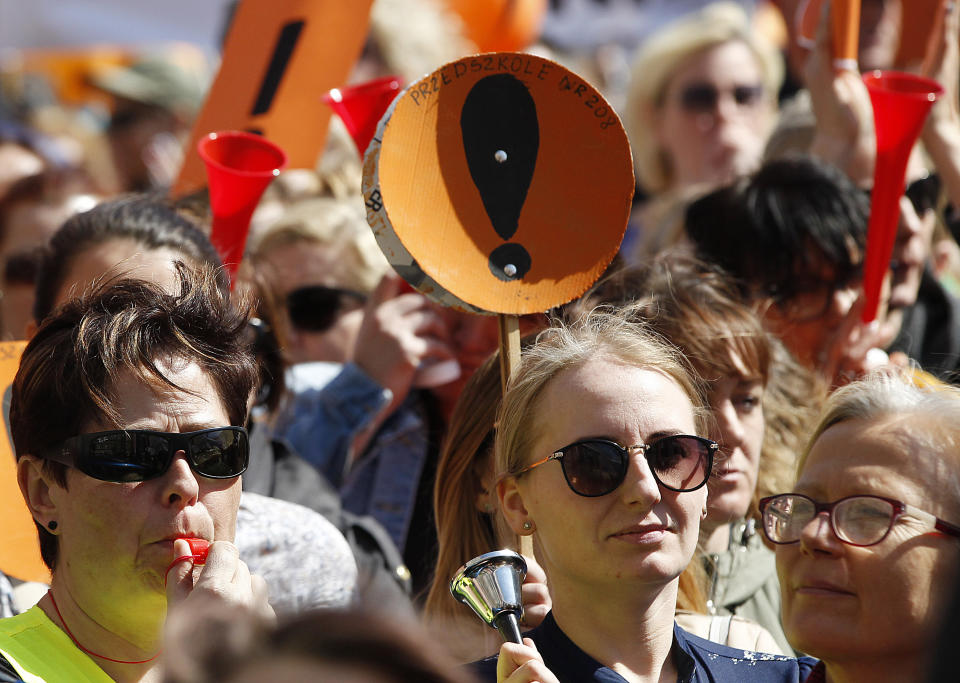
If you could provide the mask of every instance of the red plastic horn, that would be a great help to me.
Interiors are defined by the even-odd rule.
[[[861,319],[866,324],[876,319],[883,280],[889,266],[900,215],[899,199],[903,195],[906,169],[910,153],[920,133],[926,117],[933,103],[944,91],[936,81],[905,73],[890,71],[875,71],[863,77],[871,98],[874,114],[877,150],[864,268],[864,285],[865,303]]]
[[[340,89],[335,88],[323,95],[323,99],[338,115],[344,123],[355,143],[361,160],[376,131],[380,119],[400,91],[402,80],[395,76],[387,76],[364,83]]]
[[[211,210],[213,215],[211,238],[233,282],[243,255],[252,214],[267,186],[287,164],[287,156],[280,147],[260,136],[240,131],[212,132],[198,142],[198,152],[206,166]]]

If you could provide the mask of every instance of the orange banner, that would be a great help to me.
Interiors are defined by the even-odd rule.
[[[3,389],[4,418],[0,424],[0,520],[0,538],[4,539],[0,547],[0,570],[8,575],[22,580],[49,583],[49,573],[40,556],[37,532],[32,518],[24,502],[17,482],[15,458],[9,429],[8,414],[11,386],[19,365],[20,357],[27,342],[0,342],[0,385]]]
[[[241,0],[225,44],[221,67],[212,85],[203,108],[196,120],[185,153],[185,161],[172,193],[176,197],[206,186],[205,170],[196,150],[197,141],[209,132],[225,130],[244,130],[263,134],[287,152],[291,168],[313,168],[323,148],[331,111],[321,99],[326,90],[344,85],[361,51],[367,31],[371,0]]]

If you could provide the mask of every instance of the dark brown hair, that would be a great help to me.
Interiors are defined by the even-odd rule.
[[[152,282],[129,279],[113,279],[64,304],[45,320],[24,351],[12,388],[10,415],[11,433],[18,458],[26,453],[41,457],[47,449],[78,433],[94,422],[121,426],[113,391],[125,373],[130,372],[146,384],[161,384],[180,389],[162,374],[155,362],[160,359],[183,359],[195,362],[210,378],[233,426],[243,426],[246,420],[247,402],[258,374],[246,340],[246,315],[235,307],[218,286],[216,273],[211,267],[190,268],[177,262],[179,293],[171,294]],[[43,560],[53,570],[57,553],[56,537],[38,525]],[[65,466],[47,462],[44,466],[60,483],[65,484]]]
[[[789,300],[824,280],[820,270],[824,262],[833,268],[831,285],[837,286],[861,276],[870,204],[869,198],[841,171],[812,157],[789,156],[768,161],[752,175],[707,194],[690,204],[685,217],[686,234],[699,257],[717,264],[733,276],[744,295],[751,299],[769,296],[780,302]]]
[[[602,303],[628,307],[631,316],[645,320],[658,333],[680,349],[709,386],[718,377],[739,375],[740,371],[734,363],[731,352],[741,360],[746,369],[755,373],[766,385],[771,361],[770,341],[757,315],[742,299],[734,282],[724,272],[681,251],[671,251],[642,267],[631,266],[611,275],[605,284]]]
[[[92,209],[69,218],[51,238],[37,277],[33,316],[38,324],[51,313],[73,260],[83,249],[115,239],[129,239],[146,248],[155,249],[167,248],[182,254],[183,260],[193,266],[204,264],[221,266],[220,258],[206,235],[164,199],[147,195],[130,195],[99,204]],[[228,275],[222,269],[214,272],[218,284],[225,292],[229,287]]]

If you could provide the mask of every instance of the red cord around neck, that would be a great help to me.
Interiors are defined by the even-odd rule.
[[[136,661],[129,661],[110,658],[92,651],[83,646],[75,637],[70,630],[62,616],[55,599],[51,588],[47,591],[58,617],[65,631],[72,641],[80,650],[89,655],[111,662],[121,664],[142,664],[150,662],[154,660],[160,655],[161,651],[159,651],[153,656],[148,659]]]

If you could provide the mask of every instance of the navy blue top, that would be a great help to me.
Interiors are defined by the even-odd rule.
[[[795,658],[736,649],[703,639],[688,633],[675,624],[673,654],[675,667],[679,670],[678,683],[739,683],[743,681],[766,683],[799,683],[804,681],[817,663],[815,659],[808,657]],[[625,679],[611,669],[602,665],[584,652],[563,633],[550,612],[539,627],[524,635],[533,639],[546,665],[562,683],[600,682],[605,683],[624,683]],[[496,681],[497,655],[469,665],[481,681]]]

